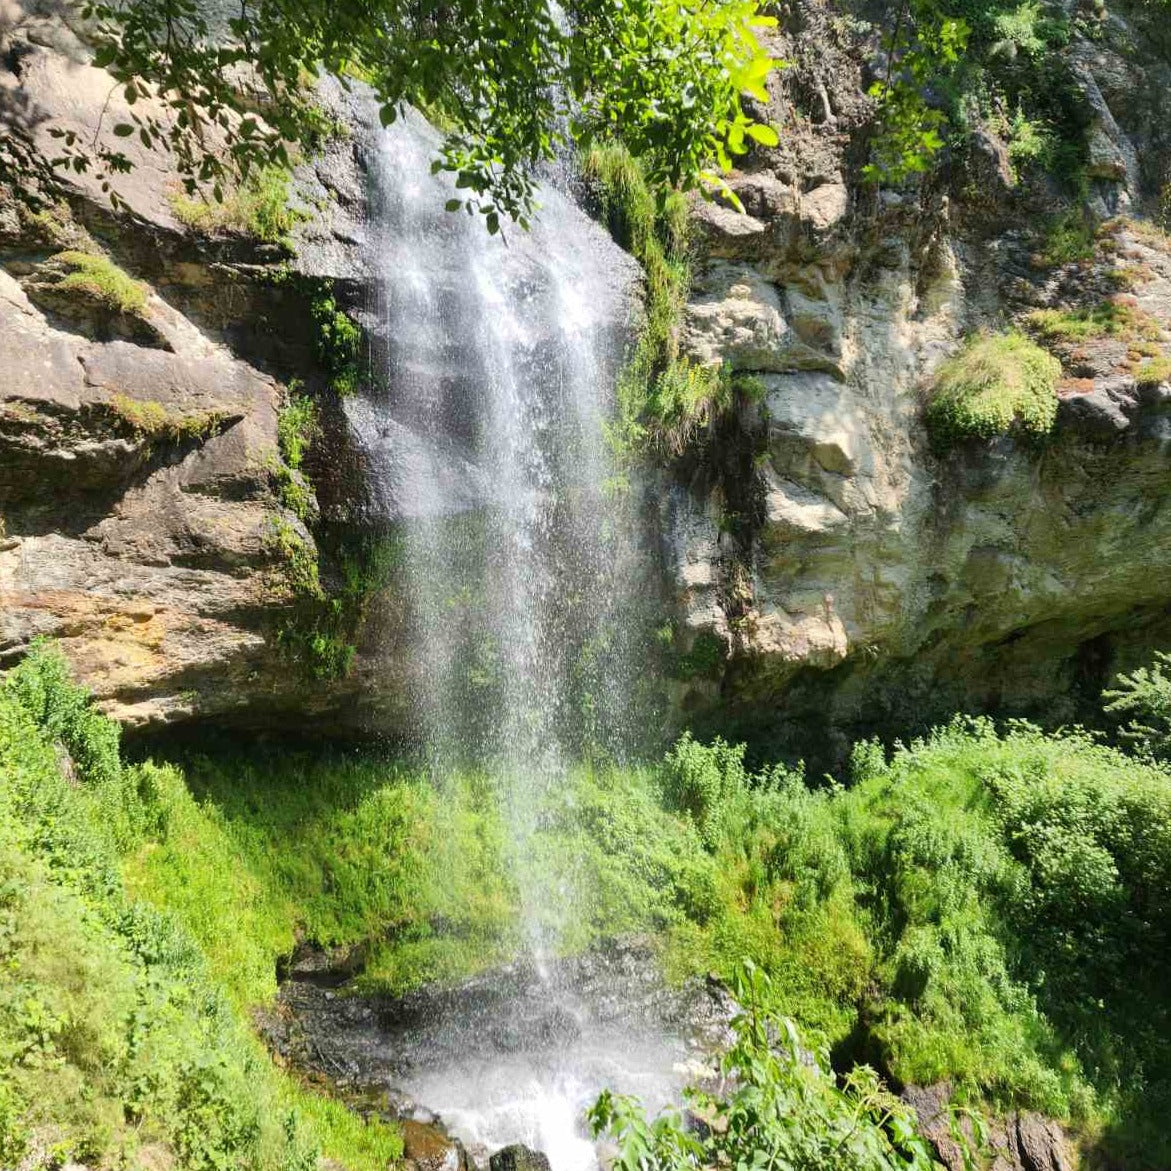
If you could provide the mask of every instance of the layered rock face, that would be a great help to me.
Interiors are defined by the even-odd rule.
[[[850,737],[873,730],[910,731],[966,708],[1074,719],[1135,646],[1158,644],[1171,594],[1165,569],[1171,556],[1171,387],[1136,370],[1142,355],[1164,356],[1171,326],[1171,241],[1144,223],[1118,217],[1099,233],[1092,259],[1051,266],[1038,257],[1043,228],[1061,207],[1052,194],[1015,186],[993,144],[967,161],[968,181],[915,200],[865,189],[850,170],[851,146],[866,121],[859,53],[817,8],[805,9],[805,37],[779,47],[798,67],[776,77],[773,118],[798,128],[781,149],[732,182],[749,212],[743,218],[713,205],[699,208],[704,246],[685,329],[690,349],[702,361],[724,361],[763,384],[763,403],[744,406],[733,456],[720,456],[664,507],[686,641],[706,667],[680,685],[680,703],[695,720],[719,706],[722,720],[827,765],[839,763]],[[1064,364],[1057,426],[1043,442],[1008,437],[933,447],[921,419],[934,368],[974,330],[1006,328],[1039,309],[1104,303],[1142,324],[1143,343],[1121,333],[1049,344]],[[1142,27],[1114,17],[1105,41],[1071,47],[1094,119],[1090,141],[1092,197],[1102,215],[1139,208],[1156,195],[1168,158],[1165,118],[1167,65]],[[750,488],[742,481],[746,446],[755,454]]]
[[[701,252],[683,336],[693,356],[756,377],[764,390],[696,465],[659,480],[668,584],[692,667],[675,687],[679,712],[836,764],[857,733],[912,730],[966,708],[1074,719],[1115,670],[1171,632],[1166,568],[1171,552],[1167,385],[1139,381],[1128,337],[1051,343],[1065,367],[1057,429],[1040,443],[1011,437],[933,448],[921,418],[934,369],[971,331],[1018,323],[1032,311],[1122,297],[1145,324],[1144,351],[1162,353],[1171,316],[1171,262],[1166,236],[1126,217],[1154,207],[1171,159],[1171,72],[1150,15],[1113,16],[1094,42],[1076,35],[1068,51],[1087,108],[1091,203],[1113,221],[1090,259],[1052,267],[1037,261],[1042,226],[1064,206],[1055,193],[1014,184],[1002,142],[985,133],[956,177],[912,197],[865,186],[856,159],[872,117],[863,65],[874,50],[819,4],[795,9],[776,51],[795,65],[775,76],[770,119],[784,130],[779,150],[754,153],[731,181],[747,211],[697,204]],[[328,280],[360,313],[365,291],[361,133],[339,139],[298,172],[296,191],[310,217],[295,228],[296,256],[231,231],[196,231],[179,220],[170,163],[128,140],[136,170],[115,184],[126,206],[115,212],[95,176],[75,176],[66,210],[32,219],[9,202],[0,213],[0,661],[13,661],[38,634],[58,638],[80,673],[119,719],[141,724],[199,716],[350,718],[359,699],[380,729],[404,716],[384,645],[402,625],[393,591],[373,607],[357,669],[345,681],[314,680],[290,660],[279,634],[297,599],[289,581],[288,535],[311,551],[314,538],[282,501],[277,416],[291,376],[321,384],[309,311],[296,283],[273,282],[278,271]],[[88,136],[117,120],[119,99],[61,13],[39,0],[0,9],[0,105],[45,157],[56,153],[53,125]],[[329,456],[314,478],[326,522],[360,527],[372,517],[361,467],[339,416]],[[87,290],[63,253],[105,253],[140,291]]]
[[[15,660],[36,636],[54,637],[112,715],[132,725],[260,709],[320,707],[328,699],[290,664],[277,635],[292,601],[287,559],[290,535],[312,553],[312,539],[301,520],[282,505],[278,484],[291,475],[279,451],[277,421],[286,390],[277,376],[295,368],[314,378],[308,312],[295,292],[271,279],[286,258],[282,249],[229,232],[201,239],[176,218],[178,184],[162,159],[130,141],[135,170],[113,185],[125,204],[115,213],[98,177],[76,175],[63,202],[35,213],[12,197],[0,206],[0,662]],[[46,158],[57,152],[53,126],[93,137],[122,113],[108,75],[86,64],[89,55],[62,12],[32,3],[0,9],[2,107]],[[356,232],[335,189],[328,211],[303,230],[299,270],[357,277]],[[352,144],[341,143],[336,158],[319,161],[322,172],[355,186]]]

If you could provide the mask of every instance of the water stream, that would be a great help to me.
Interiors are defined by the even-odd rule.
[[[500,778],[516,856],[522,855],[543,795],[586,750],[623,758],[635,740],[631,684],[641,669],[628,616],[641,589],[638,541],[613,481],[603,430],[628,334],[635,270],[630,258],[562,192],[547,188],[532,231],[489,237],[481,218],[444,211],[454,191],[448,178],[429,173],[437,138],[423,120],[410,113],[384,133],[372,170],[371,218],[379,268],[374,316],[380,341],[376,389],[348,404],[349,421],[368,456],[376,511],[403,536],[408,587],[406,656],[415,739],[437,773],[460,765],[489,769]],[[546,1150],[556,1171],[583,1171],[595,1161],[580,1125],[582,1107],[606,1084],[660,1102],[679,1087],[680,1038],[647,1017],[635,1027],[568,985],[540,977],[557,943],[557,916],[517,868],[535,978],[518,995],[477,1000],[477,1014],[426,1025],[461,1038],[459,1046],[431,1045],[428,1059],[401,1072],[412,1095],[438,1113],[460,1138],[492,1148],[517,1140]],[[574,1020],[574,1034],[551,1045],[539,1029],[505,1050],[475,1043],[533,1015]]]

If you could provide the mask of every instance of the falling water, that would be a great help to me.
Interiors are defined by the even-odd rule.
[[[490,237],[481,218],[443,210],[454,188],[429,170],[438,139],[422,119],[409,113],[384,134],[372,174],[371,219],[377,238],[379,367],[375,390],[348,405],[350,421],[367,453],[378,511],[404,535],[409,598],[407,670],[415,735],[439,775],[460,765],[488,768],[500,779],[516,853],[521,856],[543,794],[585,750],[621,757],[632,739],[629,688],[637,669],[628,634],[639,560],[629,526],[615,502],[604,425],[627,336],[635,271],[631,260],[561,192],[546,189],[532,232]],[[592,1148],[580,1136],[580,1108],[607,1083],[660,1098],[674,1086],[678,1045],[649,1031],[638,1039],[616,1022],[604,1028],[593,1006],[546,979],[536,1009],[573,1017],[574,1042],[494,1054],[470,1073],[467,1059],[420,1073],[413,1084],[471,1141],[525,1141],[548,1148],[558,1171],[590,1165]],[[550,947],[548,905],[538,910],[520,869],[517,877],[538,972]],[[468,1022],[468,1036],[492,1032],[500,1023]]]

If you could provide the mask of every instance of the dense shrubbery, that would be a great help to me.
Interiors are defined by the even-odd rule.
[[[935,441],[942,445],[969,438],[990,438],[1017,430],[1025,434],[1042,435],[1051,430],[1057,414],[1056,386],[1061,374],[1061,362],[1023,335],[1016,331],[1003,334],[987,334],[971,339],[962,351],[941,364],[924,417]]]
[[[569,951],[627,932],[654,932],[671,973],[733,972],[747,958],[771,979],[768,1009],[792,1017],[841,1072],[868,1063],[892,1083],[951,1081],[959,1101],[1032,1107],[1069,1120],[1128,1166],[1164,1166],[1170,1154],[1161,1124],[1171,1098],[1171,995],[1162,968],[1171,949],[1171,776],[1079,733],[1049,735],[1020,723],[999,734],[988,721],[959,722],[886,758],[876,743],[856,747],[851,786],[811,788],[796,770],[748,770],[742,748],[682,738],[658,769],[583,768],[536,799],[535,833],[521,842],[507,831],[504,780],[471,773],[436,782],[388,759],[254,751],[231,745],[187,759],[187,780],[173,767],[121,765],[116,730],[90,708],[56,659],[42,652],[8,676],[0,692],[0,953],[20,978],[0,995],[0,1118],[8,1145],[52,1140],[75,1154],[129,1141],[128,1116],[142,1142],[155,1137],[200,1167],[202,1143],[237,1166],[291,1166],[321,1143],[355,1167],[386,1138],[365,1131],[277,1077],[234,1013],[273,994],[275,961],[301,936],[326,945],[362,945],[368,960],[361,983],[395,990],[471,972],[512,955],[522,946],[521,908],[537,909],[542,929]],[[843,1100],[823,1074],[790,1068],[783,1054],[762,1055],[783,1102],[804,1085],[826,1125],[880,1091],[861,1079]],[[1124,680],[1125,714],[1152,728],[1163,666]],[[66,1088],[90,1079],[85,1101]],[[188,1078],[210,1079],[202,1100]],[[46,1097],[45,1077],[65,1089]]]
[[[804,1045],[793,1023],[770,1009],[771,987],[767,975],[750,963],[736,972],[732,987],[744,1010],[732,1021],[736,1039],[721,1061],[722,1086],[716,1091],[694,1088],[688,1091],[689,1107],[702,1126],[687,1125],[677,1112],[665,1112],[651,1123],[635,1100],[604,1092],[588,1113],[595,1132],[611,1135],[618,1146],[613,1165],[621,1171],[690,1171],[697,1167],[754,1167],[788,1171],[934,1171],[938,1167],[913,1110],[884,1087],[870,1067],[857,1067],[838,1084],[824,1052],[812,1053]],[[952,1130],[967,1165],[975,1166],[977,1147],[957,1124]]]
[[[277,1072],[221,992],[183,918],[128,896],[120,873],[128,857],[151,850],[154,840],[191,814],[191,801],[175,771],[150,765],[124,767],[119,759],[117,728],[92,710],[84,693],[70,682],[61,659],[42,649],[9,674],[0,688],[0,1057],[0,1164],[34,1168],[78,1161],[112,1166],[153,1145],[188,1168],[243,1168],[308,1171],[323,1148],[353,1168],[380,1168],[399,1150],[396,1134],[366,1125],[337,1105],[303,1090]],[[222,907],[227,915],[219,927],[244,933],[255,924],[232,921],[240,907],[224,897],[202,913]]]

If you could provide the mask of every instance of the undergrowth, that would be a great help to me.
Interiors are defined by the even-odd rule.
[[[167,767],[122,764],[117,727],[93,710],[84,692],[70,682],[62,658],[42,647],[0,683],[0,995],[0,1164],[32,1169],[81,1162],[95,1166],[164,1165],[195,1169],[236,1168],[263,1171],[309,1171],[325,1153],[347,1168],[380,1171],[402,1150],[397,1133],[378,1124],[368,1124],[275,1069],[219,980],[223,957],[207,958],[189,927],[188,903],[138,898],[122,876],[194,817],[194,806],[179,774]],[[225,910],[221,931],[243,935],[264,925],[256,915],[239,915],[249,906],[245,884],[228,870],[226,891],[201,914]]]
[[[1171,996],[1163,972],[1171,941],[1171,776],[1077,732],[1048,735],[1029,725],[963,719],[886,757],[876,743],[856,746],[849,785],[811,787],[798,768],[747,769],[742,748],[683,737],[656,768],[576,767],[557,785],[529,795],[536,830],[523,841],[509,830],[509,797],[525,780],[469,771],[435,779],[404,761],[368,754],[262,749],[225,741],[178,754],[183,766],[121,763],[116,732],[64,678],[60,660],[40,651],[0,688],[2,842],[16,841],[17,909],[0,942],[37,987],[0,1003],[0,1032],[12,1072],[0,1064],[5,1141],[27,1143],[53,1129],[32,1107],[62,1101],[75,1154],[91,1145],[158,1140],[178,1149],[188,1116],[166,1080],[215,1042],[217,1087],[230,1086],[222,1127],[199,1124],[206,1141],[247,1151],[232,1166],[281,1167],[290,1143],[341,1147],[366,1142],[350,1121],[323,1123],[241,1029],[239,1011],[273,996],[276,963],[301,939],[364,957],[359,987],[395,992],[472,973],[517,955],[534,929],[571,952],[629,933],[651,934],[672,977],[734,972],[746,958],[770,978],[771,1009],[791,1017],[841,1072],[871,1064],[893,1085],[951,1083],[958,1103],[1035,1109],[1063,1120],[1119,1167],[1163,1167],[1171,1156],[1162,1120],[1171,1101]],[[116,1121],[139,1068],[123,1051],[123,1004],[136,1003],[142,970],[150,987],[194,989],[157,1025],[144,1007],[133,1027],[145,1030],[161,1089],[144,1090],[133,1141]],[[1119,681],[1117,711],[1161,753],[1166,665]],[[39,968],[8,941],[64,917],[72,926],[44,930],[93,975]],[[42,1092],[44,1069],[106,1070],[85,1102]],[[266,1093],[280,1110],[249,1114]]]
[[[951,1082],[960,1102],[1036,1109],[1062,1119],[1126,1166],[1155,1167],[1169,1156],[1159,1121],[1171,1093],[1171,999],[1161,977],[1171,911],[1171,778],[1078,732],[1053,736],[1019,723],[1000,735],[989,721],[960,721],[885,758],[876,744],[856,748],[851,788],[810,787],[798,769],[748,770],[742,748],[683,738],[656,768],[579,767],[539,799],[538,831],[521,844],[507,828],[508,778],[466,773],[434,782],[400,762],[342,755],[206,753],[186,761],[189,780],[235,872],[272,898],[305,937],[365,954],[362,988],[400,992],[424,981],[457,978],[514,956],[522,945],[521,908],[528,907],[528,928],[571,952],[629,933],[652,933],[674,979],[716,971],[728,977],[746,957],[770,977],[775,1003],[844,1069],[865,1061],[896,1084]],[[163,872],[200,863],[194,844],[147,860]],[[225,953],[224,971],[245,970],[238,958]],[[180,882],[202,906],[194,876]]]

